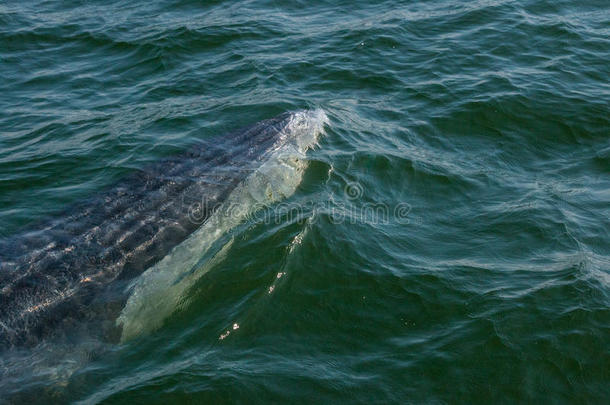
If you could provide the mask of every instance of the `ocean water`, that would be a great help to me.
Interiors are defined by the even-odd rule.
[[[75,336],[66,346],[43,343],[15,354],[0,353],[0,402],[163,403],[606,403],[610,395],[610,5],[605,1],[312,1],[8,1],[0,3],[0,238],[10,238],[155,161],[178,154],[193,143],[291,110],[322,110],[327,118],[317,147],[307,152],[307,164],[283,201],[270,200],[258,213],[240,218],[213,254],[187,257],[200,269],[177,297],[158,288],[154,300],[127,305],[120,318],[138,332],[114,342],[93,342]],[[129,308],[173,302],[138,319]]]

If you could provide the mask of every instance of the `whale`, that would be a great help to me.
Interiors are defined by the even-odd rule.
[[[96,333],[100,339],[123,341],[155,328],[175,309],[174,304],[193,281],[198,269],[204,268],[200,258],[228,231],[247,218],[249,213],[290,196],[298,187],[307,164],[307,151],[316,146],[329,120],[322,109],[287,112],[228,133],[209,137],[196,143],[183,153],[157,162],[128,175],[113,185],[35,225],[0,240],[0,350],[33,346],[50,339],[70,339],[82,331],[78,325],[87,324],[87,333]],[[162,300],[163,294],[171,296]]]

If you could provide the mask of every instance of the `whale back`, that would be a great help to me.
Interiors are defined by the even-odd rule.
[[[262,162],[269,151],[276,146],[291,116],[289,112],[230,133],[199,142],[182,155],[163,160],[124,178],[107,190],[72,206],[50,219],[0,241],[0,348],[35,344],[42,338],[76,322],[80,318],[89,317],[96,301],[109,300],[103,294],[110,283],[132,279],[161,259],[175,246],[183,241],[205,221],[239,183]]]

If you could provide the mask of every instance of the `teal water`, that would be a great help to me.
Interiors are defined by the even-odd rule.
[[[301,208],[295,216],[281,215],[276,222],[249,218],[235,229],[233,239],[188,292],[188,304],[182,305],[155,330],[134,339],[90,351],[88,343],[75,339],[68,348],[42,347],[52,361],[31,357],[32,371],[1,383],[0,401],[111,403],[330,403],[606,403],[610,393],[610,7],[605,1],[379,1],[288,1],[26,1],[0,3],[0,237],[8,238],[47,216],[55,214],[153,161],[179,153],[192,143],[290,110],[322,108],[330,119],[319,147],[308,153],[309,165],[295,194],[285,202]],[[361,215],[369,207],[387,207],[380,215]]]

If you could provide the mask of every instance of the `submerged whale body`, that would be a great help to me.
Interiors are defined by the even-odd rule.
[[[162,259],[175,250],[173,257],[185,256],[186,249],[176,249],[195,233],[213,233],[212,227],[230,224],[214,218],[214,214],[226,200],[240,198],[247,203],[264,200],[270,202],[289,195],[301,178],[287,178],[301,175],[303,153],[315,144],[327,120],[323,110],[313,110],[287,113],[199,144],[180,156],[164,160],[138,173],[130,175],[108,190],[66,211],[35,229],[0,240],[0,349],[35,344],[48,337],[66,334],[83,320],[106,319],[107,325],[115,325],[108,313],[117,314],[125,302],[107,297],[125,289],[111,287],[133,280],[147,270],[147,280],[153,280],[164,263]],[[138,306],[131,299],[129,308],[133,314]],[[139,298],[147,289],[142,287],[137,289]],[[203,239],[191,238],[191,245]],[[94,325],[98,330],[113,329]],[[123,328],[127,314],[122,314]]]

